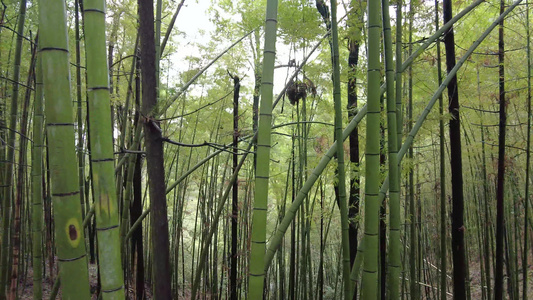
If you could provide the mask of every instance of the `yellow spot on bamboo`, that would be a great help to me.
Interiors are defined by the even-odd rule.
[[[101,214],[101,217],[108,217],[110,214],[111,209],[110,204],[110,197],[105,193],[101,193],[99,199],[99,210]]]

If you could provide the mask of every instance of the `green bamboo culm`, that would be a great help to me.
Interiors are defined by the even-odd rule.
[[[61,0],[50,0],[39,4],[40,19],[40,36],[44,94],[46,103],[45,110],[51,180],[51,192],[54,209],[55,237],[59,267],[59,274],[62,284],[62,299],[90,299],[88,272],[86,261],[86,252],[84,240],[84,231],[82,227],[81,207],[79,193],[78,171],[76,161],[74,129],[70,88],[70,80],[65,2]]]
[[[253,214],[252,218],[251,247],[249,273],[248,299],[263,299],[263,294],[265,272],[264,263],[266,240],[266,228],[269,176],[269,169],[271,134],[273,87],[276,36],[277,24],[277,18],[278,0],[268,0],[266,10],[265,33],[265,38],[262,81],[261,88],[261,101],[259,114],[256,173]]]
[[[352,299],[352,293],[350,277],[350,259],[349,238],[348,233],[349,229],[348,222],[348,212],[346,200],[345,172],[344,159],[344,151],[343,147],[339,146],[336,151],[337,161],[338,182],[337,184],[339,192],[339,205],[341,225],[342,249],[342,254],[343,268],[342,268],[344,288],[344,298],[348,300]],[[339,55],[338,34],[338,29],[336,17],[337,5],[335,0],[331,0],[332,51],[333,65],[333,90],[335,113],[335,140],[339,141],[339,145],[342,145],[343,138],[342,135],[342,107],[341,100],[340,77]]]
[[[404,70],[402,62],[402,37],[403,33],[402,26],[402,0],[397,0],[396,17],[396,51],[395,90],[395,95],[397,118],[396,116],[397,143],[398,149],[401,147],[403,130],[402,105],[402,74]],[[435,34],[431,36],[436,40],[442,34],[435,35]],[[423,46],[416,50],[420,54],[419,49],[425,49]],[[471,10],[476,5],[471,5]],[[477,5],[481,2],[477,1]],[[468,8],[464,10],[465,12]]]
[[[420,290],[416,281],[419,277],[416,275],[421,273],[416,269],[417,263],[417,226],[415,220],[416,216],[414,190],[414,167],[410,167],[408,171],[406,191],[406,201],[408,205],[408,212],[406,212],[406,219],[410,220],[408,227],[409,229],[409,237],[408,241],[409,245],[405,243],[405,252],[409,246],[409,286],[410,296],[414,299],[419,299]],[[413,83],[412,66],[410,66],[408,70],[407,91],[407,130],[410,131],[413,126],[413,104]],[[410,56],[412,53],[413,45],[412,41],[414,17],[413,6],[413,2],[409,1],[408,18],[408,45],[407,50]],[[413,161],[414,154],[412,144],[408,150],[407,156],[410,161]]]
[[[90,137],[93,190],[95,199],[95,212],[97,228],[98,248],[98,254],[100,273],[101,290],[103,299],[124,299],[125,295],[121,256],[119,220],[114,172],[115,172],[113,155],[112,132],[108,70],[106,48],[105,19],[105,0],[85,0],[84,5],[85,31],[86,57],[87,61],[87,80],[88,108]]]
[[[42,233],[43,214],[42,201],[43,197],[42,182],[44,140],[43,131],[43,125],[44,121],[43,106],[42,71],[40,54],[38,53],[36,67],[36,89],[34,105],[33,135],[32,162],[32,204],[31,208],[32,218],[32,234],[33,268],[33,299],[42,299]]]
[[[445,127],[444,123],[445,119],[443,114],[444,110],[443,98],[441,94],[438,99],[439,99],[439,146],[440,160],[439,158],[440,176],[440,271],[440,300],[446,300],[447,296],[446,294],[447,276],[446,269],[447,271],[446,250],[446,178],[445,159],[446,155],[445,150],[445,132],[444,134]],[[437,56],[437,76],[439,87],[442,82],[441,57],[441,51],[440,42],[437,42],[436,46]],[[439,19],[438,0],[435,0],[435,22],[436,32],[439,28]]]
[[[379,281],[378,277],[379,263],[379,211],[381,204],[378,200],[378,196],[380,177],[380,82],[380,38],[381,34],[380,15],[380,0],[370,0],[368,4],[368,82],[367,86],[368,100],[367,104],[368,108],[367,114],[365,168],[365,207],[364,228],[365,254],[363,266],[362,287],[362,295],[363,299],[378,299],[379,295]]]
[[[525,202],[524,215],[526,216],[524,219],[524,231],[523,256],[522,266],[527,266],[528,258],[527,249],[528,251],[528,226],[530,225],[528,221],[529,207],[529,194],[530,196],[529,188],[530,168],[531,128],[531,120],[532,116],[531,111],[531,62],[530,45],[529,12],[529,1],[526,0],[526,40],[527,38],[526,46],[527,68],[528,79],[527,82],[528,89],[527,94],[527,109],[528,113],[527,132],[526,157],[525,197]],[[523,299],[527,300],[527,294],[528,268],[523,267],[522,279],[523,283]]]
[[[387,99],[386,106],[387,112],[388,136],[388,156],[390,185],[389,192],[389,245],[388,274],[387,278],[388,282],[388,291],[390,299],[399,299],[399,281],[401,269],[401,255],[400,228],[400,190],[399,167],[397,158],[398,144],[396,94],[394,83],[394,68],[392,42],[389,9],[389,0],[382,0],[382,18],[384,42],[386,78],[386,91]],[[398,63],[396,67],[402,67]]]

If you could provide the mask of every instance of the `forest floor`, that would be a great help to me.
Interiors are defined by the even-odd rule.
[[[482,289],[486,289],[486,285],[482,287],[481,281],[480,264],[476,261],[471,261],[469,266],[471,299],[482,299]],[[19,299],[33,299],[33,269],[29,264],[25,276],[21,276],[19,286]],[[43,299],[49,299],[53,288],[54,282],[50,276],[49,264],[47,259],[46,266],[46,272],[42,282],[43,294]],[[89,264],[89,274],[90,288],[93,295],[92,299],[96,300],[98,296],[94,292],[97,287],[97,264]],[[529,256],[528,271],[528,276],[529,280],[527,293],[529,297],[533,297],[533,257]],[[434,299],[438,292],[428,286],[424,286],[427,288],[421,287],[422,295],[423,299]],[[448,283],[448,299],[453,299],[452,294],[452,285],[451,274],[449,274]],[[145,284],[145,290],[147,294],[146,299],[151,299],[151,288],[149,284]],[[522,289],[522,271],[520,268],[518,278],[520,294]],[[55,262],[52,273],[57,275],[57,262]],[[190,295],[187,292],[185,297],[180,297],[180,299],[189,299]],[[61,290],[60,288],[57,299],[61,299]],[[507,277],[505,279],[506,291],[507,289]],[[134,291],[130,291],[131,296]],[[493,285],[493,280],[490,284]],[[133,285],[129,284],[130,288]],[[27,262],[30,264],[29,259]]]
[[[33,270],[31,266],[28,266],[28,269],[26,273],[26,276],[20,279],[19,290],[20,299],[33,299]],[[50,276],[50,273],[57,274],[57,260],[54,264],[52,272],[50,272],[49,261],[47,260],[45,265],[46,271],[43,277],[42,284],[43,295],[42,299],[49,299],[51,294],[56,276],[54,276],[53,280]],[[91,293],[96,290],[97,284],[97,264],[89,264],[89,277]],[[58,295],[57,299],[61,299],[61,289],[59,289]],[[94,293],[92,299],[97,299],[97,297]]]
[[[482,286],[481,275],[481,268],[479,262],[475,261],[476,262],[470,262],[469,266],[470,282],[470,287],[471,299],[483,299],[483,288],[486,292],[487,288],[486,284]],[[527,293],[529,299],[533,296],[533,259],[530,254],[528,257],[528,278]],[[520,297],[515,297],[518,299],[522,299],[522,286],[523,282],[522,273],[522,269],[519,269],[518,281],[519,285],[518,290],[519,288]],[[451,293],[453,289],[451,278],[449,276],[448,285],[448,292]],[[494,279],[492,276],[490,283],[492,296],[494,292]],[[508,279],[507,275],[504,279],[504,283],[505,287],[504,290],[506,293],[508,286]],[[509,299],[509,294],[504,294],[504,299]],[[453,297],[448,293],[448,299],[453,299]],[[505,269],[503,273],[506,273]]]
[[[26,273],[26,276],[20,277],[19,288],[19,299],[24,300],[28,299],[33,299],[33,270],[30,264]],[[50,276],[50,272],[49,263],[47,259],[46,264],[46,273],[44,277],[43,275],[42,288],[43,292],[42,299],[50,299],[50,296],[53,289],[54,281],[56,277],[55,276],[53,281]],[[95,292],[97,288],[98,282],[98,276],[97,265],[89,263],[89,276],[90,288],[92,296],[92,300],[97,300],[97,295]],[[146,299],[151,299],[151,288],[149,284],[145,284],[145,291],[147,295]],[[52,273],[57,275],[57,261],[56,261],[53,268]],[[61,299],[61,289],[59,289],[58,295],[56,299]]]

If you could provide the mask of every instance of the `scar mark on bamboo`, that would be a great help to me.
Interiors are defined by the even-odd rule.
[[[72,240],[76,240],[78,236],[78,234],[75,226],[71,224],[69,227],[69,238]]]

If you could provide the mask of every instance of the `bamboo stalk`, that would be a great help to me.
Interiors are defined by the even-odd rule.
[[[67,36],[65,3],[61,1],[48,1],[39,5],[40,15],[40,40],[42,44],[41,49],[44,93],[46,101],[46,122],[49,156],[49,165],[52,187],[51,193],[54,207],[55,239],[59,264],[60,277],[63,284],[62,293],[63,299],[90,299],[87,264],[85,259],[86,255],[81,215],[81,207],[79,195],[79,185],[75,151],[73,118],[71,109],[65,109],[71,106]]]
[[[106,54],[106,37],[105,32],[106,4],[104,0],[88,0],[84,2],[85,34],[87,69],[89,140],[91,151],[92,190],[95,200],[96,229],[98,242],[98,254],[102,299],[123,299],[125,295],[121,255],[120,232],[116,186],[115,185],[111,112],[109,82],[107,74],[109,73]]]

